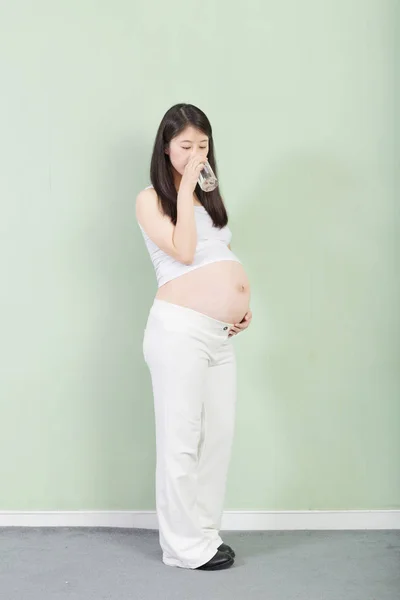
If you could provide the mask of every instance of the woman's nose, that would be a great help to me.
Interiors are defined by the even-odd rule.
[[[191,155],[192,157],[199,154],[202,155],[206,156],[207,155],[207,151],[204,149],[193,147]]]

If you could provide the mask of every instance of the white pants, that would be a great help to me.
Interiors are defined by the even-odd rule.
[[[143,341],[143,354],[150,371],[153,391],[156,435],[156,505],[159,527],[159,539],[163,554],[163,564],[193,569],[207,562],[213,557],[222,541],[219,535],[222,516],[226,483],[234,432],[236,396],[236,361],[232,339],[227,336],[232,324],[219,321],[197,311],[164,301],[155,299],[149,315]]]

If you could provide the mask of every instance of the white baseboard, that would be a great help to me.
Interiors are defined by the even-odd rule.
[[[258,530],[385,530],[400,529],[400,510],[351,510],[347,511],[224,511],[221,530],[251,531]],[[0,511],[0,527],[20,526],[27,527],[112,527],[150,529],[158,529],[158,523],[156,511],[92,511]]]

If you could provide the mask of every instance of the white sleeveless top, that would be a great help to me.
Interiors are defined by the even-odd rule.
[[[203,206],[194,206],[196,227],[197,231],[197,244],[193,263],[189,265],[179,262],[159,248],[149,237],[144,230],[142,226],[138,223],[141,230],[155,270],[158,286],[159,288],[167,282],[202,266],[218,261],[227,260],[241,262],[228,247],[232,237],[231,231],[227,225],[221,229],[214,227],[211,217]],[[147,189],[154,186],[148,186]]]

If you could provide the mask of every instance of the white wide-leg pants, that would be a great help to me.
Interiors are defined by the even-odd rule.
[[[236,386],[236,361],[232,339],[227,336],[232,324],[219,321],[197,311],[161,300],[155,299],[150,311],[143,340],[143,354],[150,371],[154,401],[156,440],[156,507],[159,526],[159,539],[163,554],[163,564],[193,569],[206,563],[213,557],[222,541],[219,535],[223,509],[226,484],[235,424]]]

